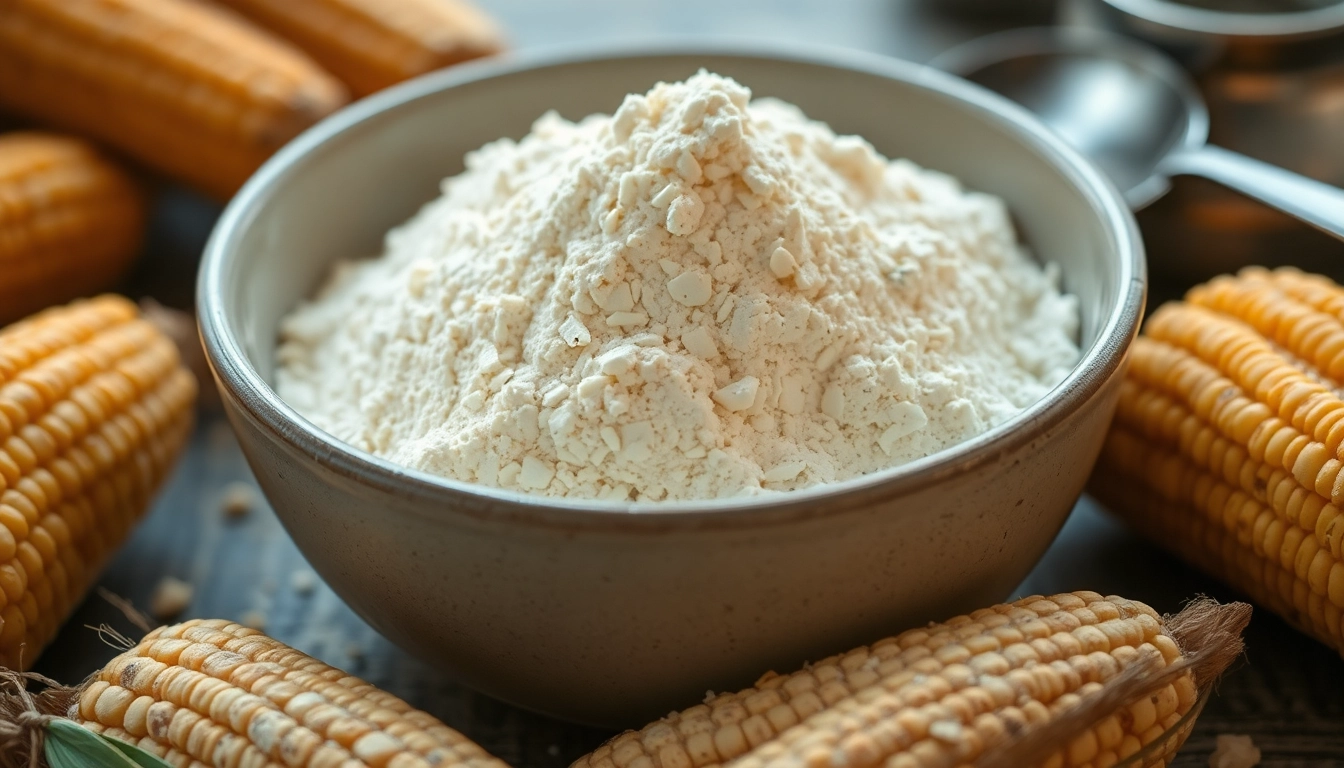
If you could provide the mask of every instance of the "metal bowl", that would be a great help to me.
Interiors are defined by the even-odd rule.
[[[1165,47],[1180,49],[1194,47],[1210,57],[1225,54],[1228,47],[1257,48],[1262,58],[1267,48],[1301,44],[1344,32],[1344,4],[1336,0],[1328,1],[1244,0],[1239,3],[1230,3],[1225,0],[1184,1],[1162,0],[1092,0],[1108,26]]]
[[[1344,129],[1344,1],[1255,0],[1253,6],[1281,9],[1276,13],[1249,13],[1242,11],[1194,7],[1166,0],[1064,0],[1059,20],[1066,24],[1127,34],[1158,46],[1182,62],[1195,75],[1209,110],[1212,143],[1335,185],[1344,185],[1344,146],[1338,139]],[[1291,265],[1341,278],[1338,242],[1287,216],[1215,184],[1197,178],[1177,178],[1169,195],[1138,216],[1146,239],[1152,277],[1160,293],[1176,296],[1189,285],[1250,265]]]
[[[286,527],[315,569],[358,613],[397,644],[494,697],[563,718],[624,727],[701,699],[706,691],[751,683],[764,669],[793,667],[908,626],[998,602],[1028,573],[1060,528],[1095,461],[1118,394],[1123,358],[1138,326],[1144,295],[1143,251],[1133,219],[1109,182],[1022,109],[980,88],[921,66],[849,52],[751,51],[738,44],[729,48],[541,54],[435,73],[359,102],[304,134],[268,162],[230,203],[205,249],[198,298],[202,335],[229,417],[260,484]],[[1083,360],[1063,384],[1019,416],[985,434],[918,462],[837,484],[773,496],[650,506],[537,498],[425,475],[356,450],[320,430],[278,397],[271,387],[278,320],[318,286],[335,260],[378,253],[383,234],[436,194],[440,178],[460,172],[464,153],[500,136],[520,137],[547,108],[573,118],[617,108],[624,94],[690,75],[702,67],[735,77],[761,94],[785,98],[842,132],[864,135],[883,153],[949,172],[1008,201],[1024,237],[1044,260],[1060,264],[1066,289],[1081,299]]]

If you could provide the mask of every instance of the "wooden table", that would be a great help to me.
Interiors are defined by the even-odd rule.
[[[189,451],[151,513],[106,572],[101,585],[143,607],[161,577],[176,576],[197,585],[187,616],[237,618],[253,610],[267,617],[267,633],[306,652],[359,675],[438,716],[516,768],[560,768],[601,742],[609,733],[548,720],[476,694],[400,652],[361,621],[325,585],[301,589],[309,569],[265,503],[240,520],[223,515],[220,501],[230,483],[253,481],[228,427],[217,413],[205,411]],[[815,0],[682,0],[676,3],[647,0],[589,0],[583,3],[553,3],[542,0],[496,0],[484,3],[506,24],[517,47],[678,34],[730,34],[846,45],[922,60],[967,37],[1022,18],[972,22],[947,15],[948,0]],[[1333,652],[1301,636],[1267,613],[1259,612],[1249,629],[1247,661],[1226,678],[1176,765],[1204,765],[1218,733],[1250,733],[1265,754],[1263,766],[1344,766],[1344,663]],[[1133,536],[1084,497],[1050,552],[1019,589],[1020,594],[1087,589],[1130,596],[1168,612],[1196,594],[1232,599],[1229,590],[1193,572]],[[169,189],[160,197],[145,258],[127,290],[189,307],[196,258],[218,208]],[[86,602],[42,659],[38,670],[67,682],[80,679],[114,655],[87,627],[105,622],[129,630],[118,612],[95,595]]]

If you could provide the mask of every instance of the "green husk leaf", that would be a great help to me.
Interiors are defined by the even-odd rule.
[[[161,758],[131,744],[99,734],[99,738],[101,738],[140,768],[171,768],[173,767]]]
[[[169,764],[157,757],[134,746],[96,734],[71,721],[57,719],[48,722],[44,750],[49,768],[172,768]]]

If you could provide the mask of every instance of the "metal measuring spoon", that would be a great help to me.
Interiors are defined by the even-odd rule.
[[[1141,209],[1166,193],[1172,175],[1200,175],[1246,194],[1344,240],[1344,190],[1207,143],[1209,120],[1207,110],[1194,84],[1178,66],[1156,50],[1126,38],[1083,28],[1016,30],[973,40],[941,55],[930,64],[983,85],[1026,106],[1096,164],[1117,184],[1134,210]]]

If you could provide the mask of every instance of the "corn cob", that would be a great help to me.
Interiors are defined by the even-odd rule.
[[[195,381],[180,365],[174,345],[148,322],[138,319],[134,304],[117,297],[101,297],[46,311],[0,330],[0,664],[19,669],[33,661],[89,587],[99,570],[141,514],[190,432]]]
[[[1094,492],[1114,511],[1181,557],[1226,581],[1344,655],[1344,522],[1339,515],[1344,496],[1344,402],[1339,395],[1344,378],[1344,289],[1323,278],[1288,270],[1249,269],[1234,277],[1221,277],[1190,291],[1184,302],[1165,305],[1153,315],[1134,347],[1115,422],[1092,482]]]
[[[1190,546],[1179,556],[1226,581],[1282,617],[1296,616],[1294,624],[1324,632],[1339,628],[1339,610],[1327,600],[1312,594],[1298,577],[1293,562],[1285,566],[1279,556],[1283,545],[1273,548],[1268,555],[1242,543],[1237,529],[1224,524],[1224,516],[1249,529],[1261,542],[1281,540],[1288,526],[1245,494],[1196,469],[1176,453],[1162,452],[1155,455],[1148,440],[1120,429],[1110,435],[1106,458],[1127,472],[1106,471],[1093,479],[1092,490],[1115,503],[1113,509],[1132,521],[1140,531],[1156,540],[1161,536]],[[1163,476],[1151,485],[1134,486],[1131,471],[1148,470]],[[1289,542],[1290,559],[1295,559],[1294,547]]]
[[[474,768],[507,768],[456,731],[393,696],[250,629],[223,620],[196,620],[150,632],[138,645],[117,657],[86,683],[69,709],[69,716],[90,730],[134,744],[180,768],[300,765],[309,768],[419,768],[459,766]]]
[[[145,214],[142,196],[130,178],[81,140],[49,134],[18,132],[0,135],[0,325],[55,304],[110,288],[126,270],[139,249]]]
[[[1046,598],[1033,597],[920,629],[819,663],[789,677],[766,675],[756,689],[722,696],[633,733],[624,734],[574,765],[631,768],[686,768],[732,762],[736,766],[813,764],[859,768],[884,760],[891,768],[974,765],[978,768],[1020,768],[1026,764],[1114,766],[1121,755],[1133,755],[1125,768],[1165,764],[1192,728],[1198,682],[1205,690],[1241,650],[1240,634],[1249,618],[1249,606],[1200,601],[1164,621],[1143,604],[1082,592]],[[0,669],[0,710],[14,714],[26,709],[38,715],[21,722],[6,764],[41,765],[40,755],[28,752],[45,738],[70,738],[53,720],[150,752],[177,768],[426,768],[430,766],[507,767],[460,734],[405,702],[244,626],[224,620],[196,620],[152,631],[77,688],[52,685],[35,698],[22,693],[23,677]]]
[[[23,115],[103,141],[156,169],[183,180],[219,198],[226,198],[278,147],[346,101],[344,87],[296,49],[225,10],[192,0],[12,0],[0,4],[0,105]]]
[[[498,52],[503,47],[499,30],[487,16],[464,0],[222,0],[226,4],[296,44],[344,82],[356,96],[364,96],[424,72]]]
[[[893,768],[970,765],[1019,737],[1064,716],[1117,679],[1126,667],[1147,656],[1176,674],[1144,695],[1084,721],[1064,739],[1047,740],[1044,764],[1055,766],[1110,766],[1153,745],[1145,765],[1164,764],[1184,740],[1185,731],[1175,728],[1196,704],[1198,680],[1192,670],[1181,667],[1182,647],[1151,608],[1125,599],[1080,592],[1047,598],[1031,597],[916,630],[814,664],[789,676],[767,675],[751,689],[709,697],[704,704],[673,714],[636,732],[624,733],[574,764],[573,768],[683,768],[728,765],[738,768],[833,768],[881,765]],[[1245,606],[1235,623],[1249,619]]]

